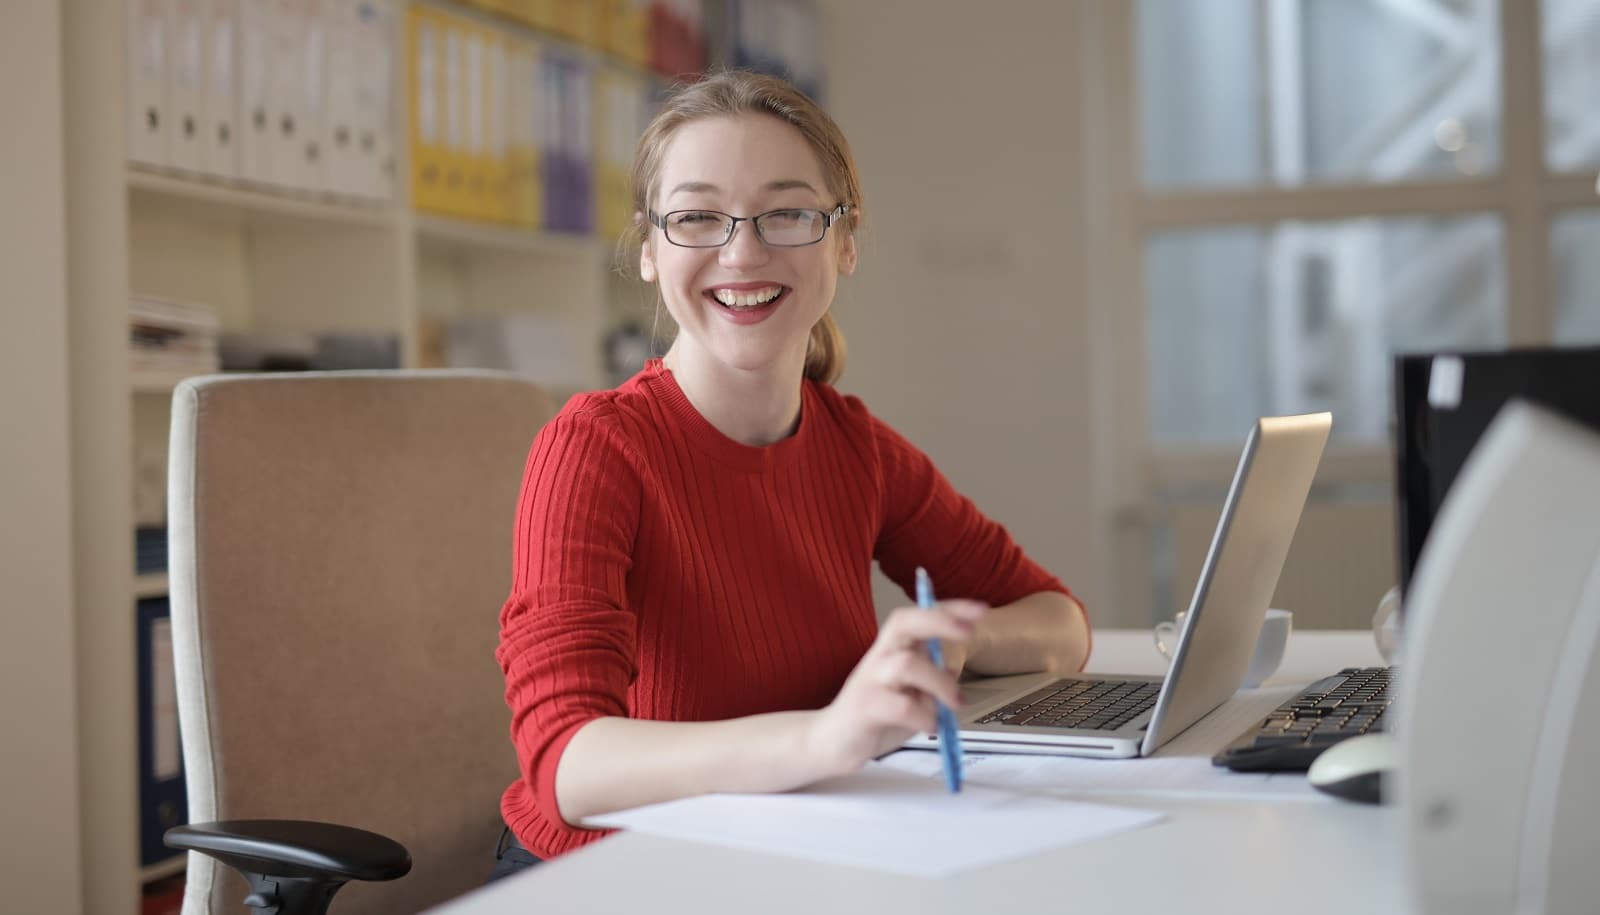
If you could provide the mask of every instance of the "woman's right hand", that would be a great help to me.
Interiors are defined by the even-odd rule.
[[[936,700],[956,709],[960,704],[956,673],[937,668],[928,657],[927,640],[938,637],[942,642],[965,643],[988,608],[979,602],[946,599],[930,609],[906,607],[893,611],[885,620],[873,644],[851,672],[836,698],[816,715],[810,730],[808,745],[822,769],[823,777],[857,771],[872,759],[896,747],[916,733],[932,733],[936,727]]]

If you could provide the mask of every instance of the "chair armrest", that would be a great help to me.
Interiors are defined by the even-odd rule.
[[[175,826],[164,834],[164,843],[172,848],[202,852],[246,873],[286,878],[304,878],[341,884],[349,880],[384,881],[403,877],[413,866],[409,851],[399,843],[375,833],[341,825],[300,820],[233,820]]]

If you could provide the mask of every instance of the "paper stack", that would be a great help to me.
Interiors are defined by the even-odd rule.
[[[152,373],[185,375],[215,373],[219,367],[218,346],[219,322],[215,313],[208,308],[147,297],[135,297],[130,304],[129,322],[130,370],[135,373]]]

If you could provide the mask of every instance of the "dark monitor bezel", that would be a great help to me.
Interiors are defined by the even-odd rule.
[[[1393,364],[1395,423],[1394,437],[1397,568],[1402,594],[1406,593],[1432,521],[1473,446],[1502,406],[1513,397],[1531,401],[1600,430],[1600,346],[1560,346],[1396,354]],[[1444,356],[1460,360],[1459,393],[1454,406],[1431,404],[1429,397],[1434,361]]]

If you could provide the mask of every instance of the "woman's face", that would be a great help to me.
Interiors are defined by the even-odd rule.
[[[759,238],[751,221],[740,221],[727,245],[716,248],[688,248],[669,243],[660,228],[653,228],[641,254],[641,277],[658,284],[663,300],[679,328],[679,357],[711,358],[731,368],[747,371],[802,363],[809,332],[832,304],[838,275],[853,273],[856,261],[855,241],[837,220],[820,243],[802,247],[768,246]],[[683,210],[712,210],[747,218],[778,209],[801,208],[832,212],[841,202],[829,191],[816,156],[798,130],[774,117],[756,114],[700,119],[678,128],[664,154],[653,210],[662,215]]]

